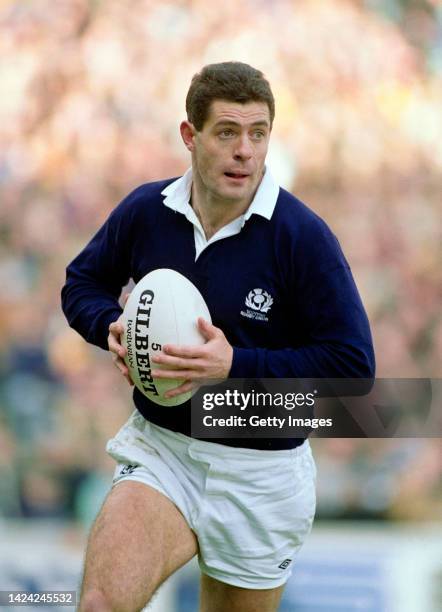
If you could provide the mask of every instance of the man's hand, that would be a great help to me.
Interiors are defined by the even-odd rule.
[[[202,318],[198,318],[198,328],[207,341],[204,345],[196,346],[184,346],[167,344],[163,346],[162,352],[151,358],[152,363],[161,364],[164,368],[152,370],[151,375],[156,378],[171,379],[181,378],[185,381],[179,386],[165,393],[165,397],[170,398],[187,392],[196,389],[207,381],[206,379],[215,379],[222,380],[227,378],[231,368],[233,355],[233,348],[228,342],[222,330],[214,326]]]
[[[124,357],[128,351],[121,345],[121,336],[124,331],[121,314],[120,317],[109,325],[109,334],[107,339],[109,350],[113,354],[112,359],[114,364],[121,372],[131,386],[135,385],[132,380],[128,369],[124,361]],[[124,297],[124,304],[126,303],[130,294],[126,294]]]

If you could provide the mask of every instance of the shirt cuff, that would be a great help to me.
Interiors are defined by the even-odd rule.
[[[122,312],[122,310],[114,310],[106,313],[101,316],[98,325],[96,343],[99,347],[105,350],[109,350],[108,343],[107,339],[109,334],[109,325],[118,319]]]

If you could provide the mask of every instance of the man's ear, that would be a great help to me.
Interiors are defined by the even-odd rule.
[[[195,128],[194,128],[193,124],[186,120],[181,122],[180,127],[180,131],[182,139],[187,149],[191,152],[194,150],[194,139],[196,132]]]

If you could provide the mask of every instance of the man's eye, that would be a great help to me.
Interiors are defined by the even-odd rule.
[[[253,132],[253,138],[257,140],[260,140],[264,138],[265,137],[265,133],[263,131],[259,130]]]
[[[234,134],[233,130],[229,129],[225,129],[220,132],[219,135],[222,138],[229,138],[233,136]]]

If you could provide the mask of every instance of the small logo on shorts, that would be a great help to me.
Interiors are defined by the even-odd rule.
[[[285,570],[289,566],[292,561],[292,559],[285,559],[278,567],[281,569]]]
[[[132,474],[134,470],[139,466],[135,465],[127,464],[129,465],[125,465],[120,471],[120,476],[130,474]]]
[[[117,476],[116,474],[113,479],[113,483],[115,483],[124,477],[124,476],[132,474],[136,468],[140,467],[137,465],[127,464],[122,467],[119,472]]]

